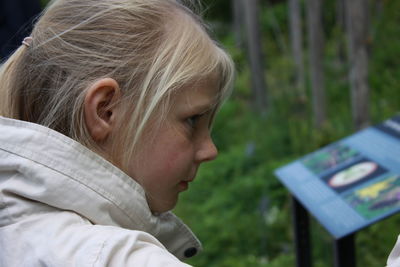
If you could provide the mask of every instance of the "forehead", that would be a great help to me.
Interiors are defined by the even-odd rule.
[[[212,108],[218,104],[219,98],[219,87],[218,80],[212,77],[210,77],[196,81],[187,84],[178,89],[171,99],[172,108],[176,107],[177,109],[180,106],[188,108]]]

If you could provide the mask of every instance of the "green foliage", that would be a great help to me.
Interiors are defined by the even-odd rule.
[[[232,19],[231,17],[232,13],[231,8],[231,2],[233,1],[219,0],[202,0],[201,3],[205,10],[204,14],[208,20],[217,21],[228,22]]]
[[[272,174],[275,169],[303,155],[353,133],[345,37],[343,31],[335,21],[335,5],[329,2],[324,9],[325,35],[325,84],[328,100],[327,111],[329,120],[319,131],[313,127],[310,91],[303,99],[293,84],[293,64],[290,56],[287,25],[287,3],[263,6],[262,13],[263,46],[266,57],[266,75],[270,108],[266,117],[259,116],[251,110],[250,72],[243,52],[234,47],[232,35],[224,35],[224,44],[230,50],[237,65],[238,75],[232,97],[224,106],[216,120],[213,134],[220,153],[218,159],[203,166],[189,192],[183,194],[176,211],[192,228],[203,242],[204,252],[188,262],[196,266],[267,266],[272,267],[295,266],[289,193]],[[400,29],[397,25],[400,19],[400,1],[385,1],[381,15],[374,7],[376,1],[372,1],[369,78],[371,90],[371,114],[374,124],[394,115],[398,111],[400,75],[400,68],[396,64],[400,55]],[[397,237],[400,214],[357,233],[357,266],[371,267],[384,265]],[[333,239],[316,221],[312,220],[313,266],[322,267],[333,266]]]

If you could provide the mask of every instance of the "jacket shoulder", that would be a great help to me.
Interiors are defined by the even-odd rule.
[[[153,236],[145,232],[134,230],[130,230],[114,226],[94,225],[77,214],[70,212],[59,212],[50,214],[43,214],[25,219],[0,230],[0,245],[3,249],[0,253],[0,266],[35,266],[41,264],[48,266],[92,266],[100,267],[105,266],[115,267],[126,266],[187,266],[173,255]]]

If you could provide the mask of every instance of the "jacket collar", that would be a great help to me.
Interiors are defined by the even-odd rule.
[[[181,259],[187,257],[195,251],[201,250],[201,244],[187,226],[172,213],[168,212],[158,215],[153,215],[148,206],[143,188],[126,174],[104,159],[77,142],[53,130],[36,124],[0,117],[0,154],[7,154],[17,158],[17,167],[22,176],[30,186],[25,189],[18,189],[24,197],[64,210],[71,210],[87,218],[95,224],[119,226],[124,228],[148,232],[157,238],[172,253]],[[11,166],[2,166],[0,162],[0,171]]]

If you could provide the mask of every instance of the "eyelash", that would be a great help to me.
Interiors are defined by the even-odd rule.
[[[187,119],[186,121],[188,125],[192,128],[194,128],[196,124],[202,115],[194,115],[188,118]]]

